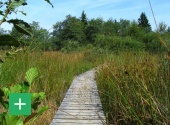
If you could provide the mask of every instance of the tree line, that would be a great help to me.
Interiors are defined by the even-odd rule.
[[[132,50],[137,51],[144,50],[154,52],[164,51],[164,48],[160,46],[160,43],[156,33],[157,31],[153,31],[145,13],[143,11],[140,15],[137,21],[133,20],[133,21],[122,19],[119,20],[110,18],[109,20],[105,21],[101,18],[94,18],[89,20],[86,15],[84,10],[79,18],[67,14],[66,18],[62,21],[57,22],[53,26],[53,31],[51,32],[44,28],[40,27],[39,23],[34,21],[30,24],[32,31],[32,36],[28,36],[17,32],[14,26],[11,31],[8,32],[1,28],[0,31],[0,35],[9,34],[15,38],[21,40],[23,46],[29,46],[33,48],[35,47],[47,51],[53,50],[56,51],[60,50],[67,51],[73,51],[79,49],[80,47],[91,46],[111,51],[121,51]],[[170,28],[164,22],[160,22],[158,26],[158,31],[166,43],[168,44],[170,32]],[[2,46],[1,49],[8,49],[10,46]]]

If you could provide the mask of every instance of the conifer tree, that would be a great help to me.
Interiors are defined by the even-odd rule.
[[[87,20],[86,15],[84,11],[84,9],[81,15],[81,20],[85,26],[86,24],[87,26]]]
[[[143,12],[142,12],[139,19],[138,20],[138,25],[144,29],[145,31],[150,32],[151,30],[151,26],[149,22],[145,13]]]

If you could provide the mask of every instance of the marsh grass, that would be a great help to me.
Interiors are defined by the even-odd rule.
[[[128,124],[135,125],[139,124],[142,125],[165,125],[170,124],[170,91],[169,93],[170,88],[168,74],[168,61],[165,59],[164,54],[160,55],[156,54],[155,55],[151,55],[145,52],[141,53],[133,53],[130,52],[126,53],[120,53],[119,55],[115,55],[113,59],[109,63],[105,63],[101,68],[97,75],[97,79],[98,87],[105,114],[107,117],[107,124],[124,125]]]
[[[84,52],[73,52],[69,53],[55,52],[20,52],[13,57],[13,59],[6,59],[6,60],[1,69],[0,81],[1,81],[0,87],[5,86],[10,86],[14,84],[19,83],[25,80],[24,75],[25,77],[25,73],[29,68],[33,67],[37,68],[39,72],[39,76],[33,84],[32,87],[31,92],[40,92],[42,91],[46,93],[46,99],[42,102],[41,107],[42,105],[46,105],[50,108],[45,112],[33,123],[30,124],[33,125],[49,125],[52,120],[57,109],[60,105],[64,97],[67,90],[72,82],[73,78],[77,75],[97,66],[104,63],[107,57],[101,53],[97,55],[93,53],[94,51],[88,51]]]
[[[35,122],[30,124],[37,125],[45,125],[49,124],[54,116],[57,109],[60,105],[74,77],[75,76],[99,65],[101,67],[96,77],[98,87],[100,94],[101,99],[107,120],[108,124],[127,125],[132,124],[143,124],[147,125],[151,124],[157,125],[166,124],[170,123],[170,91],[169,93],[170,88],[169,81],[168,62],[163,54],[150,54],[146,52],[138,52],[134,53],[130,52],[121,52],[114,54],[109,54],[106,52],[101,52],[94,50],[87,50],[89,51],[79,52],[66,53],[58,52],[25,52],[27,53],[20,52],[12,59],[7,59],[3,65],[1,69],[0,81],[1,81],[0,87],[5,86],[9,86],[15,84],[24,80],[25,73],[29,68],[33,67],[37,67],[39,72],[39,78],[34,82],[32,87],[31,92],[37,92],[44,91],[46,94],[46,98],[41,105],[48,105],[49,109],[38,118]]]

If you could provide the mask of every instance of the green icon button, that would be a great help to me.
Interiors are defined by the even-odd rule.
[[[14,115],[30,115],[31,113],[31,94],[29,93],[13,93],[9,94],[9,114]]]

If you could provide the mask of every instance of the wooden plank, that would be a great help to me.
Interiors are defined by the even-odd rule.
[[[95,77],[95,71],[94,69],[77,76],[73,81],[63,100],[50,125],[95,125],[106,125],[106,122],[99,96],[96,84]]]
[[[66,103],[62,103],[62,106],[68,106],[69,104],[69,107],[76,107],[74,106],[79,107],[101,107],[102,109],[102,105],[98,104],[83,104],[79,105],[81,104],[77,104],[70,102]]]
[[[70,123],[70,125],[72,124],[79,123],[92,124],[90,125],[96,124],[100,125],[102,122],[100,119],[96,120],[82,119],[53,119],[53,122],[56,123]]]
[[[58,115],[53,118],[56,119],[76,119],[76,118],[80,120],[87,120],[85,119],[94,120],[98,120],[99,119],[97,115],[90,115],[90,118],[89,115],[80,115],[82,116],[74,115],[62,114],[58,114]],[[102,116],[101,119],[104,119],[104,116]]]
[[[70,125],[70,123],[52,123],[49,125]],[[74,125],[90,125],[92,124],[86,123],[74,123]],[[94,124],[94,123],[91,125],[100,125],[98,124]]]
[[[90,116],[91,115],[104,116],[103,111],[87,110],[58,110],[56,114],[57,115],[63,113],[63,112],[71,115],[89,115]]]

